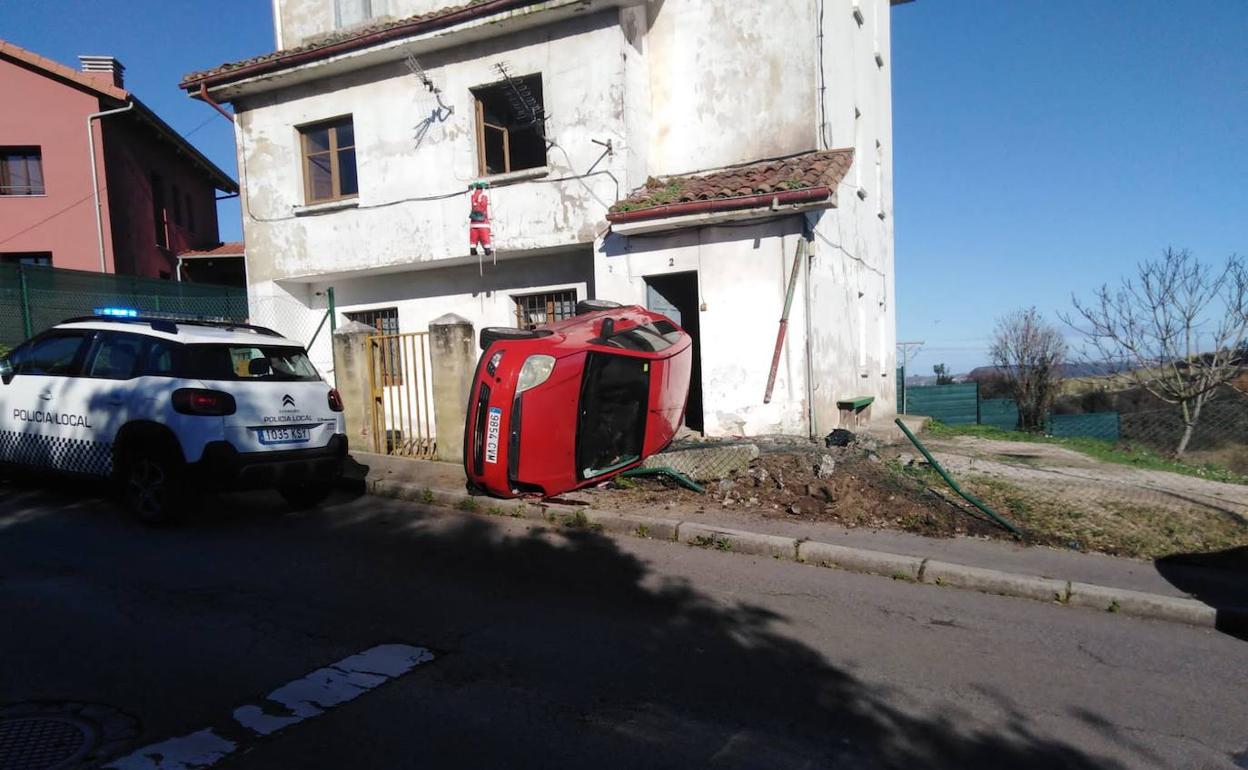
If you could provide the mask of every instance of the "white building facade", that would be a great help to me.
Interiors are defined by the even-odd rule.
[[[480,326],[533,324],[570,313],[576,300],[597,297],[661,309],[696,336],[699,374],[690,397],[689,426],[715,436],[777,433],[822,436],[834,429],[890,420],[896,409],[889,0],[769,0],[750,4],[716,0],[479,0],[465,4],[430,0],[273,0],[278,52],[187,76],[182,85],[195,97],[234,106],[249,289],[255,318],[298,336],[293,319],[323,313],[332,286],[339,320],[361,320],[389,331],[423,331],[437,317],[454,312]],[[469,251],[469,186],[488,181],[494,254],[475,258]],[[772,398],[763,399],[789,286],[793,295]],[[328,346],[322,333],[313,354],[328,366]]]

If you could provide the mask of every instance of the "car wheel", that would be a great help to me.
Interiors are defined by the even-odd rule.
[[[594,312],[622,307],[621,303],[609,300],[599,299],[588,299],[579,301],[576,305],[574,313],[578,316]]]
[[[487,350],[495,341],[506,340],[520,340],[541,338],[552,334],[551,330],[530,330],[507,327],[485,327],[480,331],[479,342],[482,351]]]
[[[180,462],[165,455],[150,451],[137,451],[127,458],[123,479],[123,494],[126,507],[145,524],[156,526],[167,524],[177,520],[184,513],[183,476]]]
[[[312,508],[324,502],[332,494],[333,486],[328,483],[308,483],[281,487],[278,491],[286,502],[293,508],[299,510]]]

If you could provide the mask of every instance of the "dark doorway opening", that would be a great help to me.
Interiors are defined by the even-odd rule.
[[[693,341],[693,364],[685,420],[685,425],[692,430],[700,432],[704,431],[700,333],[700,305],[698,289],[698,277],[696,272],[686,272],[646,277],[646,300],[648,309],[664,314],[688,333]]]

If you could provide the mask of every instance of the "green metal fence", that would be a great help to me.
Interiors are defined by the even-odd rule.
[[[1117,443],[1120,437],[1120,415],[1116,412],[1106,412],[1102,413],[1066,414],[1049,414],[1048,434],[1057,437],[1088,437]]]
[[[243,321],[248,319],[248,300],[244,289],[177,282],[157,279],[22,265],[0,265],[0,344],[12,346],[42,330],[71,317],[91,314],[95,308],[111,306],[132,308],[142,311]]]
[[[908,388],[906,392],[907,410],[909,414],[929,416],[947,424],[977,424],[979,420],[979,412],[978,383],[966,383]]]
[[[980,423],[1008,431],[1017,430],[1019,419],[1019,413],[1015,400],[1006,398],[982,399],[979,404],[980,414]]]

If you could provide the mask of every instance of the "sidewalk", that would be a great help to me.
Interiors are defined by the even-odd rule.
[[[1212,569],[1190,564],[1166,564],[1164,576],[1155,562],[966,537],[941,539],[884,530],[852,530],[832,524],[780,520],[743,510],[709,510],[704,513],[675,512],[657,508],[620,514],[597,513],[590,507],[547,505],[546,511],[569,513],[579,510],[595,519],[622,518],[631,527],[648,516],[661,523],[672,539],[701,544],[707,532],[735,533],[730,539],[743,544],[743,535],[756,534],[758,542],[736,549],[747,552],[785,554],[780,557],[819,562],[801,553],[809,545],[828,544],[839,554],[841,549],[855,549],[864,554],[899,558],[900,572],[918,572],[914,577],[922,580],[924,566],[935,563],[939,568],[965,566],[972,572],[989,570],[1010,577],[1039,578],[1018,591],[993,589],[1004,578],[999,574],[979,590],[1049,598],[1054,585],[1066,586],[1065,602],[1074,598],[1070,586],[1085,584],[1085,594],[1118,607],[1122,602],[1093,589],[1110,589],[1177,600],[1198,596],[1201,606],[1226,609],[1248,605],[1248,563],[1237,569]],[[462,467],[454,464],[412,460],[357,453],[353,457],[366,468],[369,492],[428,502],[424,489],[434,493],[438,504],[488,510],[506,502],[480,497],[477,505],[468,504]],[[1189,600],[1187,610],[1169,614],[1172,619],[1181,615],[1215,617],[1212,611],[1203,613]],[[854,565],[829,557],[836,566],[886,574],[896,573]],[[926,581],[976,588],[976,582],[955,579]],[[1142,611],[1133,613],[1162,617],[1167,613]],[[1076,603],[1094,606],[1090,599]],[[607,526],[628,533],[632,529]],[[1150,602],[1139,597],[1141,607]]]

